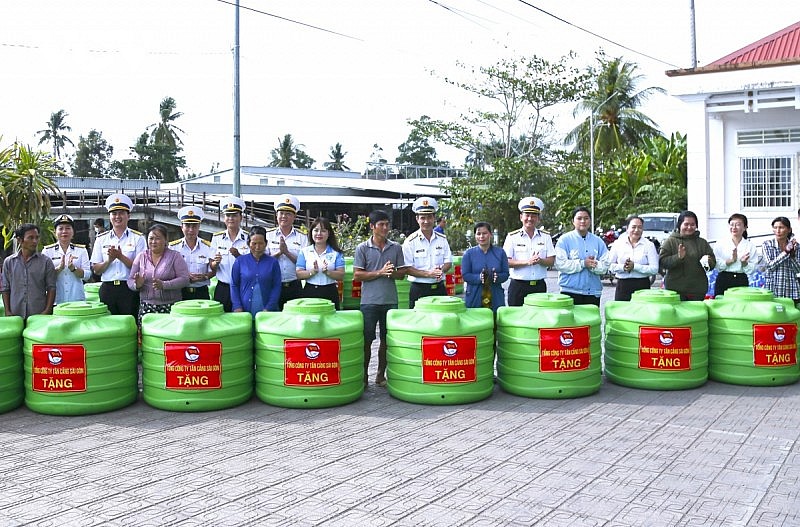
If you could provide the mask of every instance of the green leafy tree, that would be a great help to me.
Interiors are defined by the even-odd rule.
[[[604,54],[600,53],[597,67],[592,69],[596,79],[596,84],[585,99],[579,102],[575,110],[575,115],[586,114],[586,119],[568,134],[565,139],[566,144],[574,144],[577,151],[588,153],[590,138],[590,121],[594,121],[594,153],[602,158],[611,152],[626,147],[635,147],[647,138],[661,135],[652,119],[638,109],[653,93],[664,93],[664,89],[657,87],[649,87],[641,90],[637,87],[643,76],[637,73],[637,64],[625,61],[621,58],[608,59]],[[595,118],[590,119],[593,113]]]
[[[56,160],[60,161],[63,150],[68,143],[74,147],[74,142],[64,133],[72,131],[71,127],[66,124],[66,117],[69,115],[62,109],[52,113],[50,118],[46,124],[46,128],[36,132],[36,134],[41,136],[39,140],[39,145],[46,142],[52,143],[53,149],[53,155]]]
[[[326,170],[340,171],[351,170],[348,166],[344,164],[344,158],[347,153],[342,151],[342,144],[337,142],[331,149],[329,156],[332,161],[324,163]]]
[[[127,179],[153,179],[160,180],[166,183],[178,181],[179,177],[178,169],[186,166],[185,157],[179,155],[183,148],[178,145],[171,145],[167,143],[158,143],[151,140],[149,135],[145,132],[139,136],[134,146],[129,149],[135,157],[114,163],[112,169],[116,177]]]
[[[75,177],[81,177],[102,178],[110,176],[110,172],[111,158],[113,154],[113,147],[102,137],[102,133],[94,129],[89,132],[86,138],[80,137],[74,160],[72,164],[72,175]]]
[[[278,138],[278,147],[274,149],[270,152],[272,159],[269,166],[277,167],[292,168],[292,167],[305,169],[313,166],[315,160],[303,151],[304,145],[295,143],[291,134],[286,134],[283,138]]]
[[[396,163],[433,167],[446,165],[438,160],[436,149],[430,145],[429,139],[425,132],[425,123],[431,119],[427,116],[423,115],[417,120],[409,121],[412,127],[408,137],[405,142],[398,146],[399,155],[396,159]]]
[[[27,222],[38,225],[43,235],[42,243],[46,243],[52,240],[52,223],[48,216],[51,208],[50,195],[60,192],[53,179],[56,175],[63,175],[62,171],[58,169],[55,158],[44,152],[34,150],[29,146],[15,143],[9,147],[0,149],[0,221],[5,248],[9,247],[13,241],[13,232],[16,227]]]

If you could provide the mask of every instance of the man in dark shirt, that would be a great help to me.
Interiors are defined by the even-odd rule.
[[[16,230],[15,235],[19,249],[15,254],[7,258],[3,263],[2,281],[0,287],[6,316],[20,316],[24,319],[36,314],[52,314],[56,293],[56,283],[57,275],[53,264],[51,260],[38,252],[40,233],[38,226],[28,223],[22,225]]]

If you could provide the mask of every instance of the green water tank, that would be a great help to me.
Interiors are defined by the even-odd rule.
[[[775,386],[796,383],[800,377],[797,357],[798,343],[798,324],[800,313],[791,299],[778,297],[767,289],[745,287],[727,289],[724,296],[706,302],[709,315],[709,377],[713,380],[730,384],[758,386]]]
[[[22,343],[22,335],[24,324],[23,319],[17,315],[9,317],[0,317],[0,413],[12,410],[20,406],[24,399],[24,385]]]
[[[156,408],[172,411],[207,411],[234,407],[247,401],[252,397],[254,386],[254,368],[252,326],[252,315],[248,313],[225,313],[220,302],[196,299],[177,302],[173,305],[170,314],[148,313],[142,319],[142,369],[143,397],[146,403]]]
[[[136,401],[138,394],[137,343],[137,327],[134,317],[127,315],[111,315],[103,303],[82,301],[64,303],[55,307],[53,315],[36,315],[28,318],[24,331],[25,405],[35,412],[56,415],[82,415],[104,412],[122,408]]]
[[[703,385],[708,379],[708,312],[703,302],[682,302],[677,292],[659,289],[635,291],[630,301],[610,301],[605,304],[605,347],[604,362],[606,378],[616,384],[636,388],[660,390],[675,390],[695,388]]]
[[[218,280],[216,276],[215,276],[210,279],[209,288],[209,298],[213,300],[214,296],[215,290],[218,283]]]
[[[448,296],[434,296],[418,299],[413,310],[405,309],[389,310],[387,317],[387,385],[390,395],[398,399],[414,403],[439,405],[468,403],[485,399],[492,394],[494,381],[494,318],[491,310],[482,308],[468,309],[461,298]]]
[[[581,397],[596,393],[602,384],[601,345],[602,335],[600,310],[594,305],[574,305],[573,299],[567,295],[551,293],[528,294],[521,307],[500,307],[497,314],[497,373],[498,383],[503,390],[519,396],[551,399]]]
[[[99,282],[87,282],[83,285],[85,296],[85,301],[90,302],[99,302],[99,289],[102,284]]]
[[[326,299],[308,298],[291,300],[285,304],[282,312],[259,312],[255,318],[256,336],[255,352],[256,368],[256,395],[262,401],[275,406],[290,408],[320,408],[344,405],[360,398],[364,389],[363,317],[360,311],[336,311],[333,303]]]
[[[406,279],[399,280],[395,280],[396,287],[398,300],[398,308],[403,309],[407,309],[409,305],[410,282]]]
[[[342,303],[341,302],[342,309],[346,309],[350,310],[355,309],[359,309],[360,305],[361,289],[361,281],[353,281],[353,257],[345,257],[345,275],[343,280]]]

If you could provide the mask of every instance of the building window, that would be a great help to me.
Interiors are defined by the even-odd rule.
[[[784,208],[792,206],[792,188],[793,156],[778,156],[774,157],[758,157],[740,158],[740,165],[742,204],[742,208]]]
[[[275,183],[276,186],[285,186],[285,180],[281,179],[277,179]]]
[[[260,185],[264,186],[268,186],[269,184],[269,178],[260,178]]]
[[[213,178],[213,183],[220,183],[221,181],[221,176],[217,175],[214,175]]]
[[[750,131],[737,131],[737,145],[759,145],[764,144],[787,143],[800,142],[800,128],[789,128],[785,129],[758,130]]]

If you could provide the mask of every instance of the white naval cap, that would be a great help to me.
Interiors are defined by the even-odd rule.
[[[521,213],[529,213],[540,214],[544,209],[544,204],[542,200],[537,197],[532,196],[526,197],[521,200],[518,205],[518,208]]]
[[[300,208],[300,201],[294,195],[290,194],[283,194],[278,197],[274,203],[274,208],[276,212],[282,211],[294,212],[296,215]]]
[[[106,199],[105,206],[109,213],[116,210],[124,210],[130,212],[133,208],[133,204],[130,198],[122,193],[116,193],[111,195]]]
[[[223,199],[220,203],[220,208],[222,212],[226,214],[243,213],[246,207],[245,202],[239,197],[230,195]]]
[[[412,207],[412,211],[416,214],[420,214],[433,213],[437,212],[438,208],[438,204],[436,200],[431,197],[423,196],[418,198],[413,202]]]
[[[180,209],[179,210],[177,215],[181,223],[200,223],[204,218],[204,214],[201,208],[197,206],[185,206]]]

